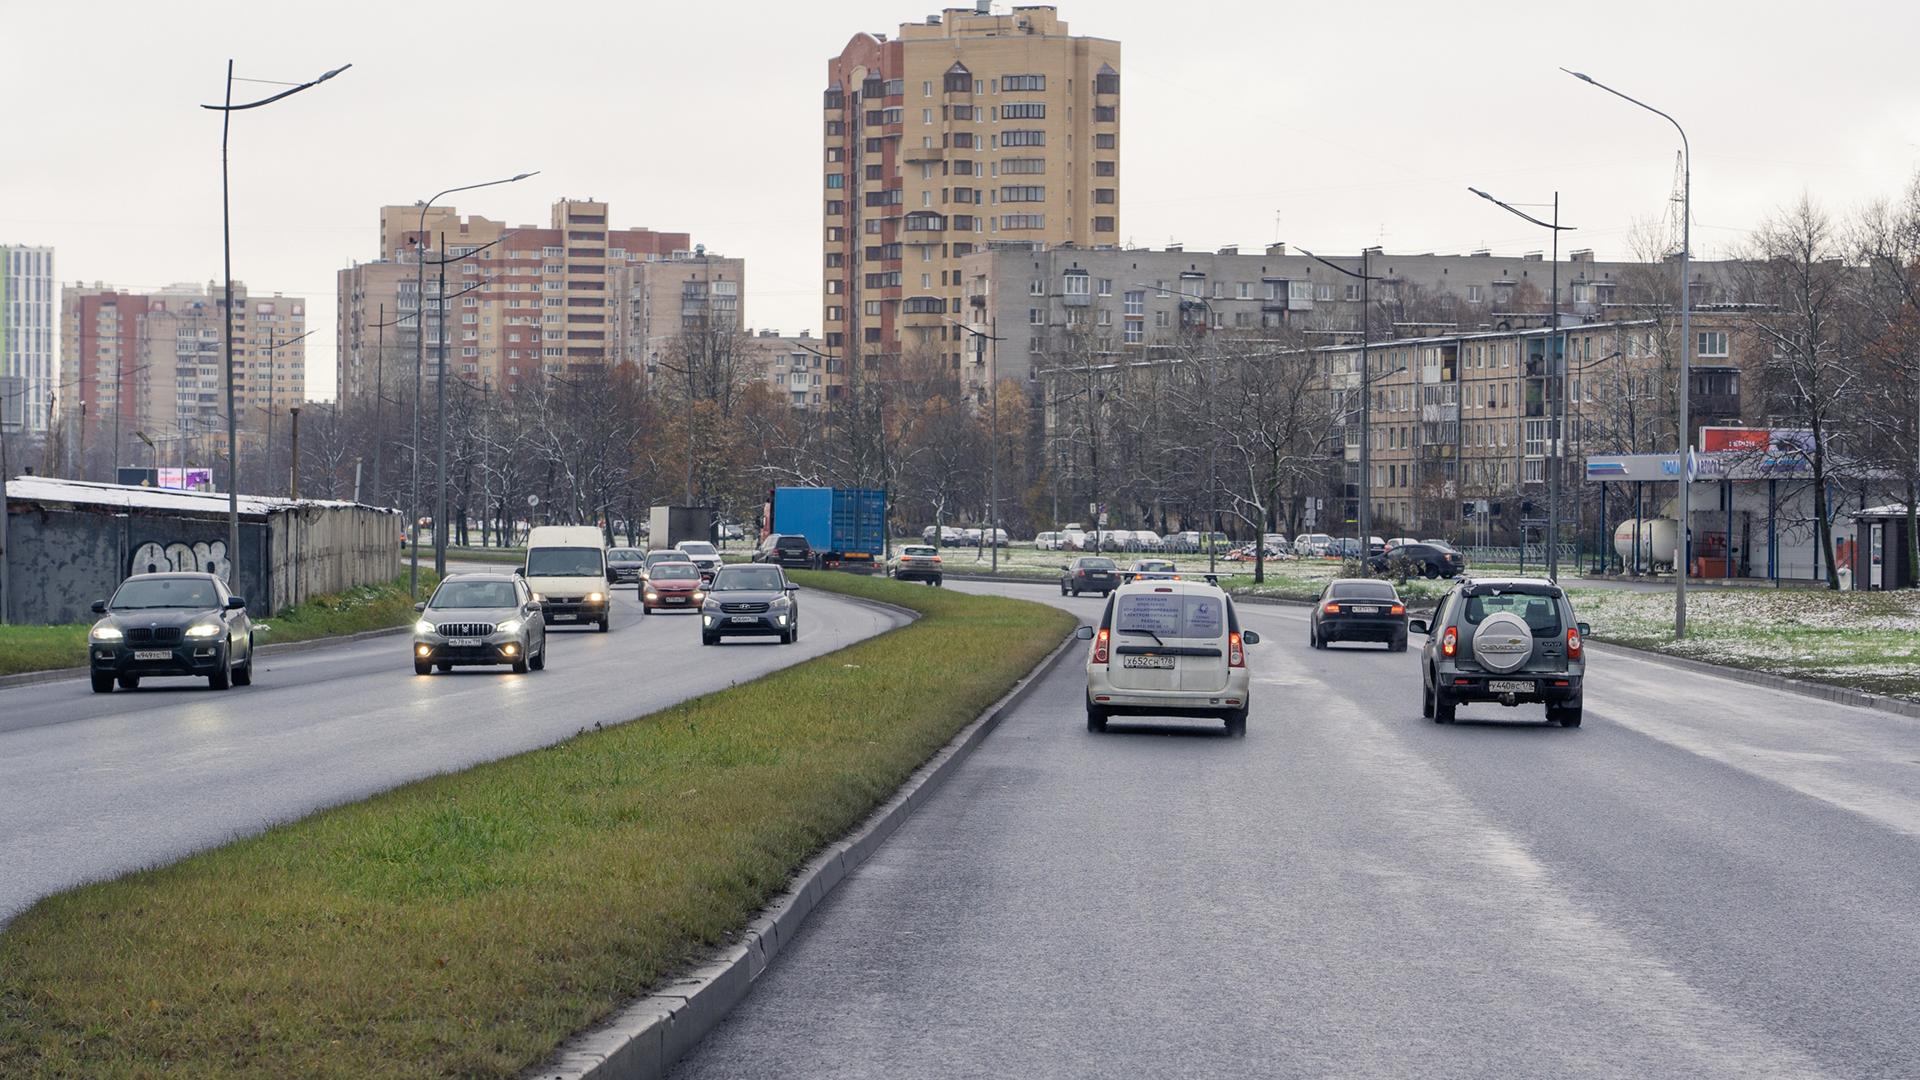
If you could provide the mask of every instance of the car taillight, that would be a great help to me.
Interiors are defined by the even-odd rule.
[[[1341,607],[1336,603],[1330,602],[1324,605],[1323,611],[1326,613],[1338,613]]]
[[[1229,637],[1228,661],[1230,668],[1244,667],[1244,652],[1241,634],[1237,631],[1231,631]]]
[[[1568,628],[1566,641],[1567,657],[1570,661],[1582,659],[1582,640],[1578,628]]]
[[[1445,630],[1441,640],[1441,651],[1443,656],[1452,657],[1456,655],[1458,646],[1458,638],[1457,627],[1449,626]]]
[[[932,562],[937,564],[942,562],[941,556],[935,555],[930,557],[931,561]]]
[[[1099,664],[1107,664],[1109,660],[1109,630],[1103,627],[1097,633],[1093,649],[1093,662]]]
[[[1396,603],[1391,606],[1390,610],[1390,614],[1395,615],[1405,615],[1405,608],[1403,604]]]

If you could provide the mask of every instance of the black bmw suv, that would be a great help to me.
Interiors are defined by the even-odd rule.
[[[207,573],[156,573],[130,576],[108,600],[94,602],[92,610],[101,617],[89,631],[88,655],[93,692],[110,693],[115,685],[134,690],[145,676],[206,677],[214,690],[251,685],[253,664],[253,629],[243,598],[230,594],[221,578]]]

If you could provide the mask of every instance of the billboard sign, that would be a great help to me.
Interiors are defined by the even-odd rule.
[[[1589,482],[1642,481],[1675,481],[1681,478],[1683,469],[1680,457],[1674,454],[1638,454],[1634,455],[1592,455],[1587,458],[1586,477]]]
[[[212,470],[208,468],[162,468],[157,469],[157,486],[168,489],[209,492],[213,490]]]

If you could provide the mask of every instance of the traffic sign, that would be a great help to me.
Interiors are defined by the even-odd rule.
[[[1550,524],[1547,518],[1522,518],[1521,525],[1528,528],[1545,528]]]

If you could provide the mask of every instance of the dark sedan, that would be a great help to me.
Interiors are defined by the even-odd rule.
[[[1060,584],[1062,594],[1077,596],[1084,592],[1099,592],[1104,597],[1120,585],[1120,576],[1114,559],[1098,556],[1082,556],[1062,566],[1063,574]]]
[[[646,551],[635,548],[621,547],[609,549],[606,557],[609,571],[612,575],[612,584],[638,586],[643,575]]]
[[[146,676],[205,677],[215,691],[252,683],[253,629],[243,598],[231,595],[219,577],[204,573],[158,573],[129,576],[108,600],[93,603],[93,612],[104,616],[90,629],[88,650],[92,690],[97,693],[111,692],[115,685],[134,690]]]
[[[788,582],[781,567],[777,565],[736,564],[722,567],[711,584],[702,608],[702,645],[717,645],[726,636],[775,636],[783,644],[792,644],[799,636],[797,599],[792,595],[799,587]]]
[[[1401,652],[1407,649],[1408,625],[1404,603],[1391,583],[1373,579],[1341,578],[1329,583],[1310,614],[1309,641],[1313,648],[1324,649],[1336,641],[1371,641],[1385,643],[1390,651]]]
[[[1463,554],[1447,543],[1424,542],[1401,545],[1373,558],[1370,563],[1375,571],[1390,573],[1402,579],[1413,576],[1430,578],[1453,577],[1465,572],[1466,562]]]

